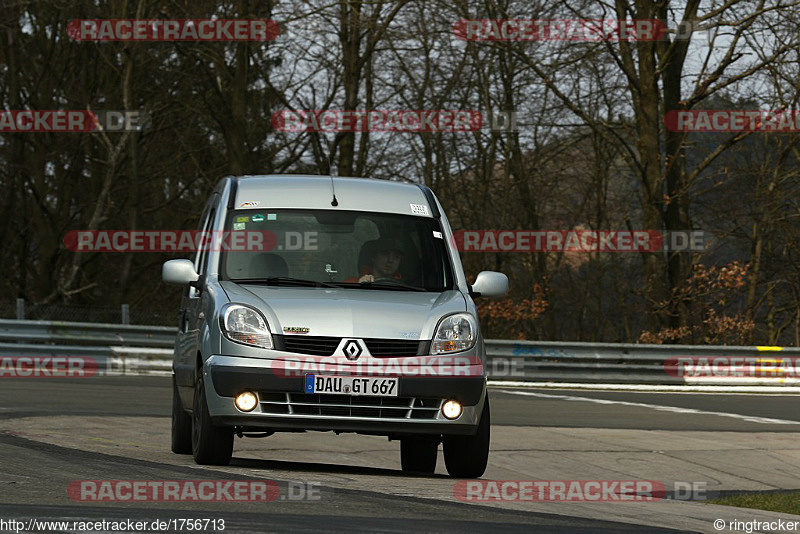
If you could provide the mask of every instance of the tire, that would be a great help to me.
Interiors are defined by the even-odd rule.
[[[450,476],[458,478],[479,478],[484,474],[488,461],[490,438],[490,415],[489,400],[487,395],[484,402],[484,406],[476,434],[471,436],[452,435],[446,436],[443,442],[443,449],[446,468]]]
[[[171,449],[173,453],[180,454],[192,454],[192,419],[183,408],[180,399],[176,383],[173,376],[172,426],[171,433]]]
[[[196,463],[203,465],[229,465],[232,456],[234,435],[232,428],[218,427],[214,426],[211,420],[206,400],[203,375],[200,369],[196,380],[195,387],[192,422],[192,452]]]
[[[414,472],[430,474],[434,473],[437,464],[439,439],[428,437],[409,437],[407,438],[401,438],[401,464],[403,472]]]

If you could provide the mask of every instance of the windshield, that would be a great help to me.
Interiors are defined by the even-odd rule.
[[[302,285],[359,289],[384,289],[440,292],[453,287],[453,275],[442,231],[438,221],[428,217],[381,213],[325,210],[264,210],[233,210],[228,216],[225,230],[231,232],[246,231],[247,243],[260,243],[241,250],[222,250],[220,272],[223,279],[280,285]]]

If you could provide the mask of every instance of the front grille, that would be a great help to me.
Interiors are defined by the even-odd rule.
[[[283,350],[288,352],[299,353],[318,356],[331,356],[342,339],[338,337],[308,336],[282,336],[283,346]]]
[[[332,356],[341,341],[341,337],[334,337],[295,335],[291,336],[285,335],[276,337],[276,349],[288,352],[319,356]],[[372,356],[378,358],[404,357],[409,356],[428,355],[430,341],[398,339],[379,339],[375,338],[363,340]]]
[[[427,354],[427,342],[415,340],[395,339],[363,339],[372,356],[380,358],[424,355]]]
[[[403,419],[435,419],[444,399],[408,397],[385,397],[311,394],[299,393],[267,393],[259,395],[262,412],[270,414],[305,415],[331,417],[399,418]]]

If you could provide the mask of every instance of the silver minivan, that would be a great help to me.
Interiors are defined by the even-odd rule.
[[[232,457],[234,437],[267,436],[275,432],[326,431],[381,435],[400,442],[402,470],[429,473],[435,470],[440,442],[449,475],[471,479],[484,474],[489,454],[490,412],[486,381],[484,344],[473,298],[504,296],[509,282],[504,274],[482,271],[471,286],[467,282],[446,216],[431,189],[421,185],[382,180],[293,175],[224,177],[213,191],[201,218],[198,234],[204,237],[194,260],[176,259],[163,264],[162,280],[185,285],[173,363],[172,451],[192,455],[198,464],[226,465]]]

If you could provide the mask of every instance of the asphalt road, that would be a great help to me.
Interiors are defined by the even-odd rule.
[[[800,427],[788,424],[755,423],[742,418],[722,417],[715,414],[732,414],[800,423],[800,396],[764,395],[689,394],[521,389],[496,387],[491,390],[493,424],[500,425],[587,428],[614,428],[652,430],[685,430],[796,432]],[[153,376],[135,377],[118,377],[15,379],[3,379],[0,395],[0,418],[45,415],[92,415],[169,416],[171,403],[170,378]],[[664,407],[710,412],[710,414],[681,411],[665,411]]]
[[[455,503],[451,504],[408,497],[386,496],[366,488],[362,491],[321,489],[319,501],[236,503],[188,503],[86,504],[78,503],[66,506],[65,489],[72,480],[173,480],[196,479],[199,471],[190,467],[143,461],[90,452],[81,452],[10,436],[1,436],[0,455],[5,460],[0,476],[1,497],[0,518],[51,520],[141,520],[149,522],[171,518],[200,518],[225,519],[226,532],[294,531],[301,532],[337,531],[342,532],[444,532],[487,531],[528,532],[532,527],[553,532],[636,532],[642,529],[630,525],[536,513],[522,513]],[[238,474],[234,477],[211,469],[203,471],[202,480],[260,480],[264,478]],[[315,470],[312,466],[297,466],[295,470],[301,478]],[[397,473],[384,473],[389,476],[401,476]],[[247,462],[234,462],[236,466]]]
[[[739,395],[692,393],[665,393],[547,390],[524,389],[520,390],[498,387],[492,390],[493,408],[493,416],[503,425],[585,428],[609,428],[654,430],[753,432],[797,432],[800,426],[800,395],[763,395],[745,394]],[[771,418],[782,422],[769,423]],[[765,420],[756,422],[748,418]],[[797,426],[787,422],[798,422]]]
[[[325,437],[323,455],[305,434],[246,441],[244,448],[237,446],[232,464],[225,468],[196,467],[189,457],[170,454],[167,448],[171,393],[169,377],[93,377],[89,379],[4,379],[0,385],[0,520],[152,520],[174,518],[225,519],[227,532],[297,531],[388,532],[538,531],[551,532],[641,532],[680,531],[653,527],[636,517],[618,522],[626,513],[610,507],[600,518],[571,513],[564,505],[535,509],[518,506],[508,508],[456,501],[442,498],[442,488],[452,488],[453,480],[441,474],[425,477],[410,477],[399,471],[399,455],[380,437]],[[746,437],[757,432],[782,433],[800,431],[799,396],[688,395],[493,388],[492,393],[493,429],[509,439],[530,429],[579,429],[583,432],[599,432],[591,429],[627,429],[639,431],[737,432]],[[71,502],[65,488],[74,480],[277,480],[283,491],[290,481],[321,481],[321,500],[312,501],[180,503]],[[270,442],[273,448],[266,456],[253,452]],[[333,440],[342,449],[328,449],[327,440]],[[347,451],[352,443],[365,450]],[[78,532],[70,526],[59,531]]]

